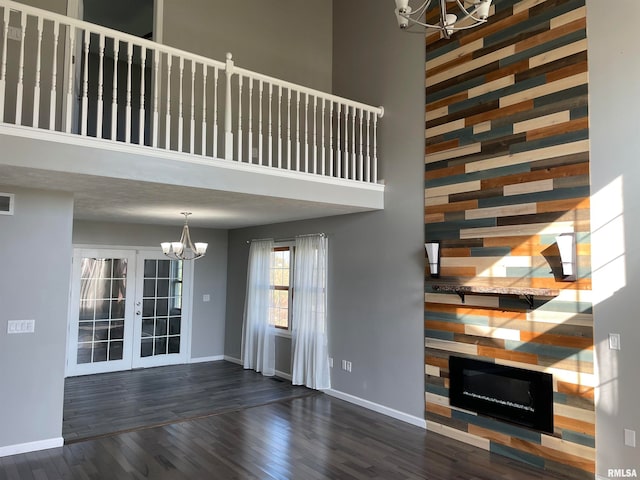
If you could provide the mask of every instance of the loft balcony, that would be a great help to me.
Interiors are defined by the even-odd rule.
[[[0,184],[74,191],[76,218],[134,221],[163,223],[164,216],[175,218],[181,208],[211,212],[208,225],[226,228],[380,209],[384,207],[384,187],[379,180],[377,150],[378,124],[384,110],[248,70],[236,65],[231,53],[224,61],[210,59],[113,30],[7,0],[0,0],[0,146]]]

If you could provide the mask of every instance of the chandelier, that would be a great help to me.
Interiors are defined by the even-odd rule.
[[[440,21],[435,24],[428,24],[423,21],[426,12],[432,4],[432,0],[426,0],[418,7],[414,10],[409,4],[409,0],[395,0],[396,6],[395,13],[397,18],[398,24],[401,29],[406,29],[413,25],[418,25],[432,29],[440,30],[445,38],[450,38],[451,34],[459,30],[470,29],[486,22],[489,13],[492,0],[437,0],[440,5]],[[454,8],[457,6],[458,15],[451,13],[447,10],[447,4],[449,4]]]
[[[188,218],[191,212],[181,212],[185,219],[181,237],[178,242],[165,242],[161,243],[161,247],[164,254],[170,258],[180,260],[192,260],[200,258],[205,255],[208,244],[199,242],[193,243],[190,237],[188,222]]]

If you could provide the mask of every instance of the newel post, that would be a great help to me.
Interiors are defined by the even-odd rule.
[[[226,75],[225,106],[225,144],[224,155],[226,160],[233,160],[233,143],[232,120],[232,102],[231,81],[234,71],[234,64],[231,53],[227,53],[226,58],[225,77]]]

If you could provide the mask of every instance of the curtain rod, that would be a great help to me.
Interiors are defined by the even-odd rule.
[[[322,233],[305,234],[299,235],[292,237],[287,238],[273,239],[274,242],[282,242],[293,241],[297,238],[307,237],[312,236],[316,236],[318,235],[322,237],[326,237],[326,233],[320,232]],[[254,241],[267,240],[271,238],[263,238],[261,239],[255,239],[247,240],[246,243],[249,244]]]

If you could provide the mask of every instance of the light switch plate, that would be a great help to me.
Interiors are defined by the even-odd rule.
[[[208,294],[203,294],[203,302],[210,302],[210,295]]]
[[[609,336],[609,348],[612,350],[621,350],[621,343],[620,334],[616,333],[610,333]]]
[[[625,445],[631,447],[636,447],[636,431],[634,430],[628,429],[624,429],[624,437]]]

